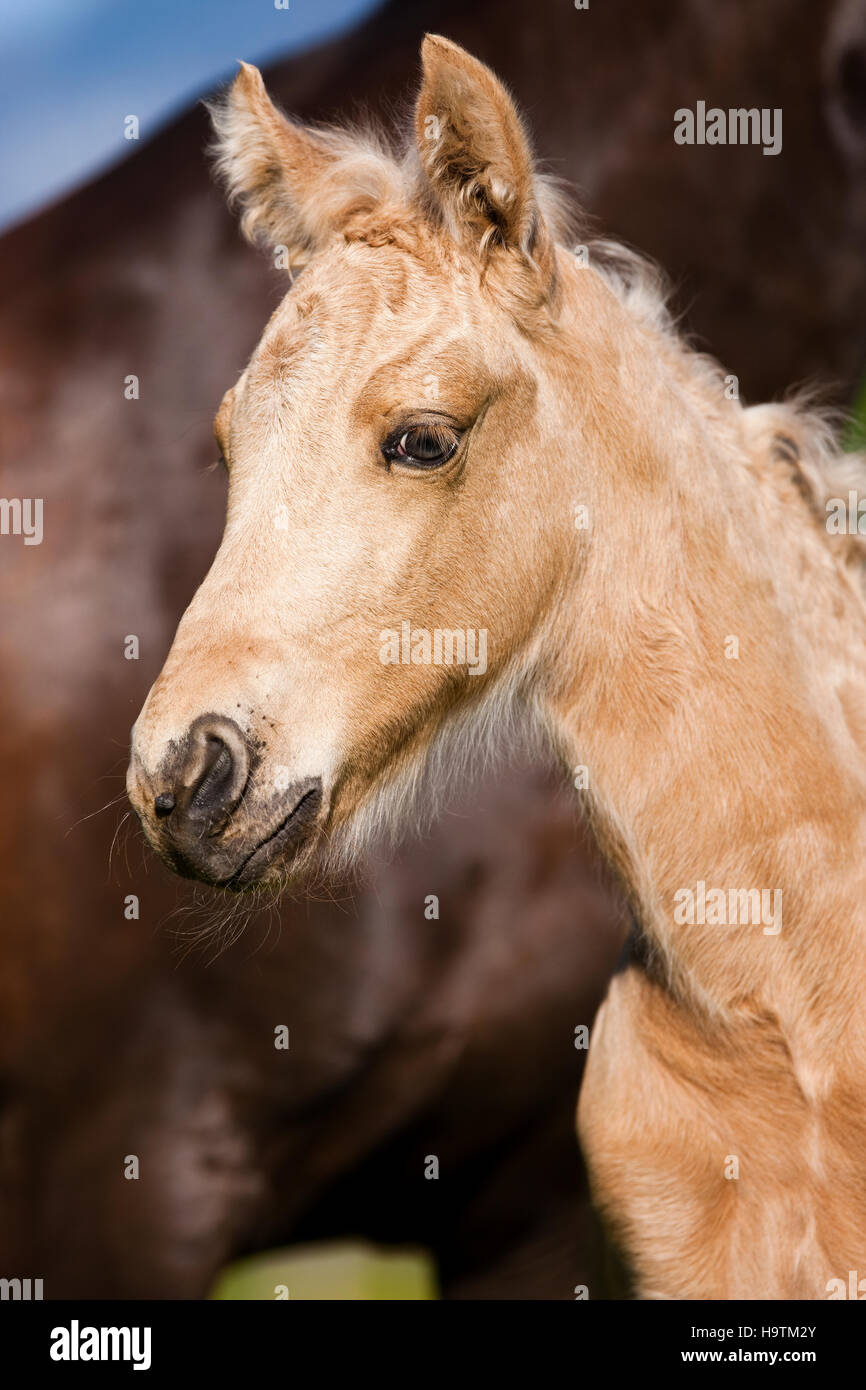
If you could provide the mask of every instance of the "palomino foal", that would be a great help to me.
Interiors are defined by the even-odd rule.
[[[249,364],[221,404],[215,429],[230,480],[224,539],[135,726],[128,791],[152,844],[177,871],[234,889],[296,881],[328,855],[352,856],[383,819],[400,823],[446,733],[483,731],[519,702],[546,728],[578,781],[602,846],[629,889],[641,946],[615,979],[594,1031],[578,1121],[597,1199],[641,1297],[824,1297],[854,1269],[866,1276],[864,934],[866,771],[866,622],[857,537],[828,535],[824,507],[834,455],[820,424],[792,407],[747,408],[728,398],[720,370],[678,341],[647,268],[605,242],[578,256],[562,248],[560,217],[508,95],[488,70],[445,39],[426,39],[413,147],[398,157],[367,135],[299,129],[272,107],[256,69],[244,65],[216,119],[221,169],[246,231],[304,273],[276,310]]]

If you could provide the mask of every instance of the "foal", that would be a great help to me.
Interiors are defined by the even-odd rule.
[[[303,270],[217,414],[215,431],[229,477],[227,522],[219,553],[187,612],[134,730],[128,790],[151,843],[177,871],[234,889],[298,881],[328,855],[351,859],[382,822],[400,824],[429,787],[421,772],[493,727],[518,703],[550,734],[635,908],[640,947],[614,981],[593,1033],[578,1122],[598,1201],[641,1297],[825,1297],[854,1270],[866,1275],[864,936],[866,769],[866,627],[859,537],[827,533],[825,502],[837,461],[822,425],[793,407],[743,408],[716,367],[677,339],[650,271],[607,242],[568,252],[556,197],[534,169],[526,136],[507,94],[488,70],[444,38],[425,39],[413,146],[398,158],[369,135],[298,128],[272,107],[256,69],[245,65],[215,117],[220,165],[247,236],[271,245],[278,263]]]

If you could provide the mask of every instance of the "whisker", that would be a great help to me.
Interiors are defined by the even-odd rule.
[[[86,821],[102,813],[126,799],[127,794],[125,789],[119,795],[111,799],[102,806],[92,812],[88,813],[72,824],[65,833],[64,838],[68,838],[74,829]]]
[[[132,813],[131,809],[125,812],[115,829],[108,854],[108,882],[111,877],[112,857],[117,840],[122,828],[128,820]]]

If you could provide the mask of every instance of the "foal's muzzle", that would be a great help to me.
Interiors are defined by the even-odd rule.
[[[156,772],[145,770],[133,749],[128,782],[130,798],[151,842],[176,872],[184,876],[239,890],[259,881],[273,861],[285,853],[298,848],[316,822],[323,801],[320,778],[305,779],[274,791],[255,785],[256,754],[242,731],[232,719],[209,713],[196,719],[183,739],[170,745]]]

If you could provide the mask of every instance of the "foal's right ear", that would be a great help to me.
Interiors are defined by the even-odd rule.
[[[303,264],[344,226],[349,216],[384,196],[385,164],[355,138],[338,131],[308,129],[289,120],[270,100],[258,68],[241,62],[241,70],[226,95],[209,108],[216,135],[216,168],[226,185],[230,203],[241,207],[241,230],[249,241],[286,249],[289,266]]]

